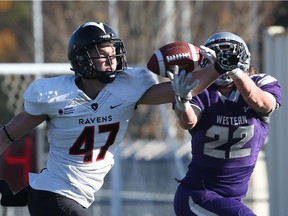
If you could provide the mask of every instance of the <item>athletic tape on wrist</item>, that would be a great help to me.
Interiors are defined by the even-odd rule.
[[[179,102],[181,101],[176,100],[176,105],[177,109],[183,112],[186,112],[189,108],[190,107],[191,107],[190,103],[188,102],[190,101],[188,101],[184,103]]]
[[[241,79],[243,75],[243,71],[241,69],[237,68],[238,69],[234,69],[233,72],[229,72],[232,74],[228,74],[230,75],[228,76],[234,80],[237,79]]]

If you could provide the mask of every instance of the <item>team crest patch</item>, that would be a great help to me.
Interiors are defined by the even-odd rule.
[[[91,103],[91,107],[95,112],[97,110],[98,106],[98,104],[97,103],[93,103],[92,105]]]
[[[74,113],[75,111],[74,107],[68,107],[70,108],[59,109],[58,112],[59,115],[65,115]]]

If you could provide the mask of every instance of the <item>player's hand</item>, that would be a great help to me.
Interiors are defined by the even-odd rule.
[[[188,74],[185,70],[181,70],[179,74],[179,68],[176,64],[174,67],[173,73],[169,71],[167,71],[168,76],[171,81],[173,89],[174,89],[175,93],[179,100],[180,101],[184,103],[192,99],[192,96],[191,91],[199,84],[199,80],[198,79],[193,81],[192,79],[193,75],[192,72],[188,72]]]
[[[238,66],[241,54],[243,53],[244,48],[243,44],[231,44],[228,50],[221,50],[219,46],[217,47],[216,45],[215,49],[217,60],[214,65],[217,72],[221,73],[219,74],[224,74],[227,72],[235,70]]]
[[[214,64],[217,59],[217,57],[215,51],[209,48],[204,46],[205,45],[200,45],[200,54],[205,57],[202,63],[201,62],[201,66],[202,68],[206,66],[209,62],[213,64]]]
[[[171,81],[172,86],[175,92],[176,103],[176,107],[180,110],[182,111],[186,111],[190,107],[190,103],[188,101],[192,99],[192,92],[194,88],[198,85],[200,81],[197,79],[198,80],[194,80],[192,79],[193,75],[192,72],[188,72],[188,74],[185,70],[181,70],[179,74],[179,67],[175,64],[173,71],[174,72],[168,71],[167,72],[168,76]]]

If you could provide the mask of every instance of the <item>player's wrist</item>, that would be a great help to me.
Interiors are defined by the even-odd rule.
[[[233,79],[233,80],[240,79],[241,79],[243,75],[243,71],[241,69],[237,68],[228,73],[229,77]]]
[[[176,108],[181,111],[184,112],[186,112],[191,106],[188,100],[184,98],[180,98],[180,97],[176,95]]]

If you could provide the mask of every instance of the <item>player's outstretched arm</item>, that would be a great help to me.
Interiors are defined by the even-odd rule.
[[[138,102],[138,104],[155,105],[170,103],[174,102],[174,92],[170,82],[161,82],[150,87],[150,89],[148,89]]]
[[[192,95],[195,88],[196,89],[199,84],[199,80],[198,79],[194,79],[194,73],[188,73],[184,70],[179,71],[179,67],[175,65],[173,72],[167,71],[168,76],[171,81],[171,83],[175,93],[175,99],[176,103],[175,108],[175,112],[178,118],[180,126],[184,129],[189,129],[193,128],[196,124],[198,120],[198,115],[192,108],[189,101],[192,99]]]
[[[31,115],[24,111],[23,111],[10,120],[1,130],[0,128],[0,154],[2,154],[4,150],[8,147],[8,145],[20,138],[26,134],[38,125],[40,124],[47,119],[46,115],[35,116]]]
[[[249,106],[254,110],[258,112],[264,113],[268,113],[275,109],[276,105],[276,100],[273,95],[269,93],[264,91],[257,86],[256,85],[254,81],[250,78],[248,74],[241,72],[242,74],[240,78],[234,79],[233,80],[237,88]],[[236,70],[240,70],[242,69],[238,69]]]
[[[193,79],[195,80],[199,80],[199,84],[193,89],[192,96],[193,96],[201,92],[212,84],[215,80],[219,78],[219,77],[222,73],[215,69],[215,62],[217,61],[217,57],[215,51],[209,48],[202,45],[200,47],[200,54],[205,57],[204,61],[201,63],[205,65],[203,65],[193,72]]]
[[[275,109],[276,105],[276,100],[270,93],[266,92],[259,88],[251,78],[248,73],[245,73],[241,68],[241,64],[239,61],[239,57],[241,54],[243,47],[244,46],[239,45],[235,45],[230,49],[225,51],[221,51],[217,53],[218,68],[220,68],[224,71],[227,71],[227,75],[228,75],[233,79],[234,83],[248,105],[253,109],[258,112],[264,113],[268,113]]]
[[[199,83],[195,89],[193,90],[192,95],[193,96],[198,95],[196,94],[200,93],[211,85],[214,81],[218,79],[220,75],[215,69],[213,64],[207,66],[206,67],[192,72],[193,74],[193,79],[196,80],[196,79],[199,80]]]

